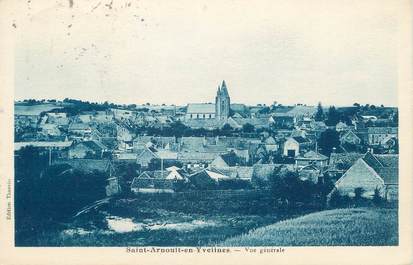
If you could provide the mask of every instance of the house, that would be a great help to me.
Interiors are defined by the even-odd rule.
[[[187,172],[183,169],[179,168],[175,166],[170,167],[166,168],[166,170],[168,173],[165,179],[169,180],[173,180],[188,181],[188,176]]]
[[[340,122],[336,124],[335,128],[337,132],[340,132],[348,130],[348,125],[345,123],[341,121]]]
[[[267,138],[264,142],[266,150],[270,152],[273,152],[278,150],[278,144],[274,138],[274,137],[271,136]]]
[[[31,142],[15,142],[14,145],[14,150],[17,151],[24,147],[31,146],[38,148],[48,149],[55,150],[63,150],[70,147],[71,146],[73,142],[71,141],[52,141],[54,142],[48,141],[35,141]]]
[[[323,181],[323,177],[322,172],[320,168],[314,165],[308,165],[303,167],[298,170],[298,177],[303,181],[310,181],[316,184],[318,183],[322,183]]]
[[[275,113],[272,117],[274,127],[280,129],[293,129],[296,122],[296,120],[294,116],[285,114],[286,113]]]
[[[246,160],[242,158],[237,156],[235,152],[230,152],[230,153],[218,155],[211,163],[210,166],[213,167],[220,168],[227,167],[231,167],[241,165],[245,165],[246,161]]]
[[[158,151],[152,147],[147,147],[140,151],[136,159],[136,163],[141,165],[143,167],[148,167],[152,159],[157,159],[158,157],[156,153]]]
[[[206,168],[219,154],[215,153],[207,152],[185,151],[187,152],[179,152],[177,157],[178,161],[185,165],[188,169],[193,169]]]
[[[323,168],[323,167],[327,166],[329,158],[315,151],[309,151],[302,155],[297,156],[295,157],[296,167],[299,168],[305,167],[310,165],[315,166],[319,168]]]
[[[307,139],[303,137],[300,136],[296,137],[290,137],[285,141],[284,146],[283,154],[284,156],[295,157],[299,155],[299,154],[307,149],[311,143],[311,142]]]
[[[71,123],[68,128],[68,131],[69,133],[83,136],[86,136],[91,134],[92,130],[91,126],[85,123]]]
[[[353,165],[356,161],[364,156],[364,154],[354,152],[350,152],[348,153],[331,153],[328,166],[325,172],[330,176],[330,178],[336,181],[337,180]]]
[[[217,184],[221,181],[232,179],[234,179],[229,176],[224,174],[218,170],[209,168],[211,169],[203,169],[194,173],[189,176],[189,180],[192,185],[196,188],[202,190],[206,190],[215,189],[217,188]]]
[[[362,141],[360,137],[352,130],[348,130],[344,132],[343,132],[340,137],[340,143],[343,145],[347,144],[354,145],[360,145]]]
[[[379,191],[380,196],[389,201],[398,201],[398,155],[375,155],[368,151],[363,157],[358,159],[343,175],[335,184],[335,189],[342,195],[346,195],[354,197],[356,189],[362,189],[362,197],[371,198],[374,196],[375,190]]]
[[[174,180],[170,179],[166,179],[168,172],[158,170],[156,171],[146,171],[142,172],[139,176],[133,179],[131,185],[131,191],[135,193],[174,193]]]
[[[253,174],[253,167],[251,166],[238,166],[226,167],[222,167],[218,168],[210,166],[209,168],[212,170],[219,172],[224,175],[228,176],[234,179],[237,179],[246,181],[251,182],[251,181]]]
[[[68,157],[71,159],[76,158],[102,158],[104,152],[108,151],[107,147],[105,146],[101,143],[97,141],[85,141],[73,144],[69,149],[68,153]]]
[[[384,140],[389,137],[398,139],[398,128],[396,127],[368,127],[367,129],[368,143],[370,145],[381,145],[383,141]]]

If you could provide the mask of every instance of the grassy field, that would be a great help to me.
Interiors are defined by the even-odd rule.
[[[293,219],[286,220],[267,226],[256,229],[245,234],[228,239],[219,245],[224,246],[391,246],[398,245],[398,218],[397,209],[356,208],[354,209],[338,209],[319,212],[310,214]]]

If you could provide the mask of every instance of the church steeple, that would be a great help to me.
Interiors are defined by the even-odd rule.
[[[230,99],[225,81],[226,80],[223,80],[222,85],[217,87],[219,88],[218,89],[215,104],[216,102],[215,108],[216,112],[215,114],[216,118],[220,120],[222,119],[226,119],[229,117],[230,107]]]
[[[223,95],[224,96],[229,97],[229,96],[228,92],[227,87],[224,79],[222,82],[221,88],[221,92]]]

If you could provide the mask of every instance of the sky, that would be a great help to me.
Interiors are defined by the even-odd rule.
[[[396,1],[309,0],[273,1],[260,0],[256,1],[213,0],[199,1],[179,0],[175,1],[145,0],[132,1],[116,0],[59,0],[55,1],[29,0],[20,2],[19,11],[12,22],[15,33],[15,99],[62,99],[66,97],[99,102],[107,101],[124,104],[161,103],[183,105],[189,103],[214,102],[218,85],[225,79],[232,102],[251,104],[264,103],[301,104],[316,105],[319,101],[326,105],[344,106],[355,103],[397,106],[397,16]]]

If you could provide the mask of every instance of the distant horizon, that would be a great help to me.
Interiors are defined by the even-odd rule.
[[[163,103],[159,104],[148,102],[142,103],[126,103],[107,101],[109,104],[113,104],[123,106],[131,105],[134,104],[138,106],[144,106],[148,103],[152,106],[168,106],[185,107],[189,104],[216,104],[213,102],[190,102],[183,104],[173,104],[175,103],[169,104]],[[45,100],[44,104],[51,103],[49,100],[55,100],[62,103],[65,98],[61,99],[53,98],[26,98],[24,99],[14,100],[14,103],[25,103],[24,100],[29,100],[33,99],[37,101]],[[363,104],[355,101],[353,104],[345,105],[326,105],[320,102],[323,108],[327,108],[332,106],[340,108],[341,107],[353,107],[355,103],[357,103],[361,106],[370,105],[370,106],[374,105],[376,107],[381,107],[382,104],[373,104],[367,103]],[[284,104],[281,102],[277,102],[277,106],[280,104],[285,107],[305,106],[310,107],[317,107],[318,103],[314,105],[304,104],[300,103]],[[231,105],[236,104],[242,104],[251,107],[261,106],[265,106],[269,107],[275,104],[258,103],[254,104],[248,104],[240,102],[231,102]],[[104,104],[105,102],[96,101],[84,99],[74,98],[67,98],[73,100],[79,100],[85,102],[100,104]],[[386,105],[383,104],[383,107],[392,108],[398,108],[398,106]]]

